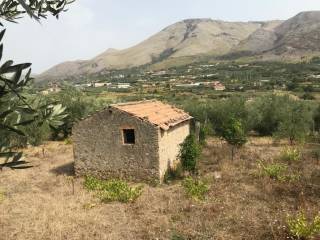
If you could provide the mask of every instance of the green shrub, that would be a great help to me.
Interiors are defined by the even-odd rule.
[[[207,123],[203,124],[202,124],[200,128],[199,137],[199,141],[201,145],[205,145],[206,144],[206,140],[209,135],[213,135],[213,129],[211,125]]]
[[[142,186],[135,187],[131,187],[125,182],[121,180],[112,180],[106,181],[97,179],[93,177],[86,177],[84,184],[85,188],[92,191],[97,191],[97,195],[100,199],[101,201],[105,203],[118,201],[123,203],[134,202],[142,193]]]
[[[28,141],[28,143],[32,145],[33,146],[37,146],[41,145],[44,141],[46,141],[50,139],[52,134],[52,131],[49,125],[47,124],[40,125],[39,123],[35,122],[33,122],[25,128],[25,133],[27,137]]]
[[[265,165],[261,162],[260,164],[262,168],[264,175],[266,175],[270,177],[271,179],[280,180],[284,180],[285,178],[285,173],[287,169],[287,166],[283,164],[279,164],[275,163],[276,164],[271,164]]]
[[[265,165],[261,162],[260,161],[260,166],[262,169],[263,176],[264,175],[269,177],[272,179],[280,181],[292,182],[300,180],[301,176],[302,175],[298,172],[292,172],[294,171],[289,172],[288,166],[284,164],[274,163],[266,165]]]
[[[281,153],[280,158],[281,160],[286,161],[290,163],[299,161],[301,158],[301,153],[299,149],[294,147],[288,147],[284,149],[283,149]]]
[[[67,145],[71,145],[72,143],[72,139],[69,137],[67,137],[64,141],[65,144]]]
[[[194,135],[192,134],[188,136],[182,144],[181,147],[180,153],[180,157],[183,169],[190,172],[195,173],[196,171],[197,161],[200,156],[201,152],[201,148],[199,144],[197,143]]]
[[[294,216],[289,216],[287,220],[288,229],[290,234],[293,237],[300,240],[304,240],[311,239],[319,234],[320,234],[320,215],[317,215],[312,221],[308,221],[304,213],[299,213],[298,215]]]
[[[209,190],[209,186],[201,180],[192,178],[193,177],[188,177],[183,181],[182,185],[187,195],[191,198],[198,201],[201,201],[205,199],[205,196]]]

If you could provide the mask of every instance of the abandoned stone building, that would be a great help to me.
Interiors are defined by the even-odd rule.
[[[177,159],[180,149],[180,145],[190,133],[190,121],[192,117],[184,111],[167,104],[154,100],[149,101],[131,102],[122,104],[112,105],[102,111],[95,114],[80,122],[74,127],[73,132],[75,167],[75,171],[77,175],[91,175],[105,179],[116,178],[121,178],[130,180],[157,181],[162,181],[165,173],[169,166],[174,164]]]

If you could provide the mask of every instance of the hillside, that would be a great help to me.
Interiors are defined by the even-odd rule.
[[[127,49],[121,50],[110,49],[90,60],[69,62],[62,63],[50,69],[39,76],[38,80],[47,80],[54,79],[59,80],[71,77],[96,73],[106,70],[115,69],[123,69],[141,66],[148,64],[158,64],[165,61],[175,65],[180,59],[207,56],[212,58],[224,56],[232,56],[236,58],[240,56],[257,56],[261,59],[299,59],[304,56],[314,55],[320,52],[320,11],[313,12],[303,12],[286,21],[250,22],[229,22],[206,19],[191,19],[182,21],[174,24],[166,28],[137,45]]]

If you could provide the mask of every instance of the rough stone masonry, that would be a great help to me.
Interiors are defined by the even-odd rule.
[[[190,121],[192,117],[184,111],[167,104],[153,100],[148,101],[132,102],[122,104],[112,105],[102,111],[91,116],[83,120],[74,126],[73,133],[75,168],[76,174],[82,176],[87,175],[94,176],[105,179],[118,178],[134,181],[162,181],[166,170],[178,160],[180,145],[190,133]]]

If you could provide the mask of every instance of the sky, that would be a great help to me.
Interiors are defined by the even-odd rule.
[[[66,61],[92,58],[110,48],[122,49],[130,47],[158,32],[169,25],[184,19],[195,18],[209,18],[228,21],[258,21],[290,18],[302,11],[320,10],[320,0],[314,0],[157,0],[78,0],[69,6],[69,10],[63,13],[58,20],[52,17],[46,20],[42,20],[40,24],[27,17],[19,20],[19,24],[5,23],[7,29],[4,41],[4,59],[12,59],[17,63],[32,62],[33,73],[40,73],[57,64]]]

